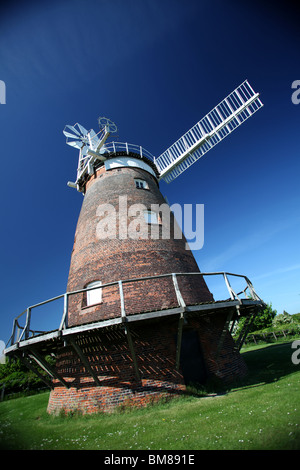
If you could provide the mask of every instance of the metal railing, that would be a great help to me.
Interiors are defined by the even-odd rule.
[[[120,315],[121,319],[126,320],[125,298],[123,286],[129,283],[136,283],[164,278],[171,278],[178,305],[178,307],[187,307],[184,298],[178,284],[178,277],[187,276],[222,276],[229,294],[229,298],[223,301],[234,300],[242,303],[241,295],[244,294],[245,297],[257,301],[263,302],[257,294],[251,282],[246,276],[224,272],[211,272],[205,273],[198,272],[194,273],[173,273],[122,280],[112,282],[101,285],[100,288],[103,289],[113,286],[118,286],[120,305]],[[63,312],[58,330],[62,330],[67,328],[67,320],[69,308],[69,298],[74,295],[88,292],[99,288],[100,285],[65,293],[28,307],[19,315],[13,321],[13,325],[12,334],[7,343],[6,348],[34,336],[47,332],[33,329],[31,324],[32,320],[32,310],[36,308],[53,302],[59,299],[63,299]],[[244,289],[237,293],[235,292],[227,276],[232,276],[243,279],[246,284]],[[18,319],[25,316],[25,325],[21,326]],[[248,290],[250,295],[245,292]]]
[[[138,154],[142,157],[144,156],[151,160],[151,161],[155,163],[155,157],[147,150],[143,147],[138,145],[128,143],[118,142],[111,142],[109,143],[104,145],[100,152],[100,153],[104,155],[107,153],[109,153],[126,152],[127,156],[131,152]]]
[[[145,157],[155,164],[155,157],[147,150],[143,147],[138,145],[128,143],[118,142],[112,142],[104,144],[100,151],[100,155],[104,156],[107,154],[117,154],[117,152],[125,152],[128,156],[131,152],[137,154],[141,157]],[[85,157],[80,159],[79,165],[77,171],[77,183],[88,171],[90,162],[93,160],[93,156],[87,155]]]

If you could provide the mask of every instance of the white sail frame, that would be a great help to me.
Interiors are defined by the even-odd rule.
[[[214,146],[226,137],[262,107],[263,105],[259,97],[259,93],[255,93],[247,80],[246,80],[231,93],[212,110],[171,146],[158,157],[155,159],[155,163],[160,173],[160,178],[169,183],[182,173],[206,153]]]

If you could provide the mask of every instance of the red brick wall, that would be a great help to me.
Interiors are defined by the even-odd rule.
[[[228,312],[226,311],[216,311],[215,313],[201,317],[201,320],[191,320],[190,323],[192,325],[197,329],[204,359],[209,376],[214,376],[226,382],[229,382],[237,378],[245,376],[247,373],[247,367],[242,357],[239,352],[235,347],[235,343],[230,333],[228,331],[217,359],[217,350],[220,339]]]
[[[88,376],[83,365],[74,351],[69,347],[62,350],[57,363],[57,371],[72,385],[70,389],[63,387],[58,381],[54,381],[55,388],[50,395],[48,412],[57,413],[62,409],[67,412],[77,410],[87,413],[113,410],[116,406],[125,405],[131,405],[142,406],[162,396],[174,397],[186,389],[181,368],[177,373],[175,365],[176,359],[176,341],[178,325],[178,320],[174,318],[131,325],[131,329],[138,365],[141,375],[141,382],[136,380],[132,358],[126,339],[124,331],[117,329],[106,330],[93,336],[88,336],[81,340],[80,346],[99,378],[102,386],[96,386],[92,378]],[[220,358],[216,362],[216,350],[226,316],[218,314],[189,319],[185,328],[191,328],[197,330],[208,378],[214,376],[229,381],[246,373],[246,367],[239,353],[234,352],[234,343],[229,334],[221,351]]]
[[[69,292],[85,288],[88,283],[99,279],[103,284],[114,281],[175,272],[198,272],[199,269],[191,251],[186,249],[184,236],[180,239],[154,239],[149,238],[145,239],[97,239],[97,228],[100,218],[97,214],[97,208],[103,204],[111,204],[119,211],[119,196],[127,197],[128,206],[139,203],[150,209],[151,204],[164,204],[165,200],[159,190],[156,180],[150,173],[138,168],[120,168],[107,171],[102,167],[88,182],[85,196],[77,225],[67,288]],[[124,285],[125,302],[127,314],[154,309],[168,308],[177,305],[171,279],[161,280],[151,282],[128,285]],[[112,317],[120,315],[120,303],[117,287],[103,289],[103,303],[95,307],[84,308],[84,295],[80,294],[70,297],[69,312],[69,326]],[[186,297],[186,303],[194,304],[200,301],[213,300],[203,278],[188,281],[180,280]],[[150,189],[136,189],[134,178],[145,179]],[[170,233],[174,234],[174,225],[173,214],[171,214],[171,222]],[[131,223],[134,217],[127,216],[127,226]],[[119,228],[118,217],[117,219],[117,235]]]
[[[84,368],[75,352],[69,347],[63,350],[56,365],[58,372],[62,374],[65,380],[72,382],[72,387],[68,390],[57,381],[54,382],[55,388],[51,393],[48,408],[49,413],[54,413],[63,408],[67,412],[78,408],[84,412],[110,411],[115,407],[130,402],[140,406],[160,396],[185,389],[182,374],[175,369],[176,346],[174,336],[177,331],[177,321],[166,322],[162,321],[130,328],[142,381],[138,382],[135,376],[133,363],[124,330],[111,329],[96,336],[86,338],[80,345],[87,356],[101,383],[101,387],[95,385],[92,378],[87,376]]]

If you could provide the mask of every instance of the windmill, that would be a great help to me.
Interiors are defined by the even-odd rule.
[[[251,322],[264,305],[247,276],[239,276],[247,283],[244,291],[236,293],[229,281],[229,273],[201,273],[191,250],[187,249],[185,237],[177,226],[174,216],[159,189],[160,180],[170,183],[237,128],[263,106],[258,93],[254,92],[247,80],[231,93],[171,146],[156,158],[142,146],[108,140],[117,130],[116,124],[104,117],[99,117],[99,131],[88,130],[78,123],[66,126],[63,132],[67,139],[67,144],[79,151],[76,180],[67,184],[82,193],[84,197],[76,229],[69,273],[67,291],[64,295],[64,311],[59,330],[29,339],[32,306],[27,310],[26,323],[19,339],[13,332],[9,353],[16,353],[28,366],[33,367],[32,360],[45,367],[51,378],[51,389],[48,411],[81,409],[85,412],[111,409],[129,399],[141,405],[152,397],[180,392],[190,383],[204,383],[212,375],[224,380],[231,380],[246,373],[246,367],[239,353]],[[222,276],[230,297],[216,302],[205,281],[205,276]],[[247,317],[238,340],[234,343],[231,333],[235,321],[241,316]],[[41,355],[50,350],[56,354],[56,367],[51,369]],[[241,298],[248,288],[249,295]]]

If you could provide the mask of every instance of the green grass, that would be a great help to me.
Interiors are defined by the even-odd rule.
[[[55,417],[47,415],[46,410],[49,393],[14,399],[0,403],[0,449],[83,449],[128,450],[145,449],[158,450],[239,449],[300,449],[300,410],[299,399],[300,377],[300,366],[293,365],[291,361],[291,343],[246,348],[243,353],[250,371],[247,378],[224,393],[213,397],[200,398],[195,396],[187,396],[147,408],[109,414],[82,416]]]

